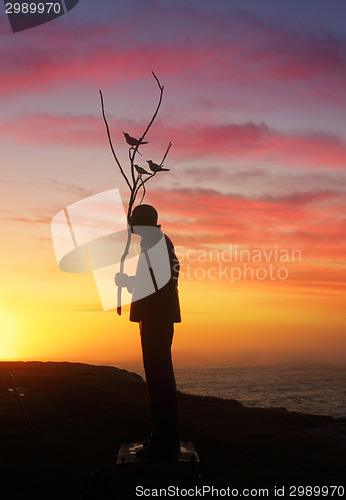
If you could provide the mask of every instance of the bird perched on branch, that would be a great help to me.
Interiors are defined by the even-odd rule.
[[[164,168],[163,167],[155,163],[151,160],[148,160],[147,163],[148,163],[150,168],[153,172],[164,171],[168,171],[171,169]]]
[[[139,174],[144,174],[151,175],[150,173],[145,170],[145,169],[141,167],[136,164],[134,166],[136,170]]]
[[[124,135],[127,143],[129,145],[132,147],[134,147],[145,144],[149,143],[147,142],[142,142],[139,140],[132,137],[127,133],[123,132]]]

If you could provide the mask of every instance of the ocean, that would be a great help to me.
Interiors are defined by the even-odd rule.
[[[346,367],[319,365],[293,364],[286,364],[263,366],[227,365],[182,365],[176,364],[174,368],[177,386],[180,391],[191,394],[216,397],[236,400],[249,407],[283,407],[290,411],[333,416],[337,418],[346,417]],[[116,364],[117,367],[138,373],[145,379],[142,364],[137,364]]]

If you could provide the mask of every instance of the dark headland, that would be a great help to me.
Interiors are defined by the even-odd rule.
[[[197,486],[210,485],[220,488],[268,488],[271,498],[275,487],[295,485],[344,485],[346,466],[346,419],[289,412],[282,408],[259,409],[244,407],[238,401],[179,394],[181,439],[193,440],[201,461],[201,477],[185,477],[169,465],[144,467],[115,465],[116,456],[121,443],[142,440],[150,434],[150,418],[147,388],[140,376],[112,367],[74,363],[40,362],[0,362],[0,393],[1,465],[0,498],[4,500],[23,499],[135,498],[135,485],[147,485],[158,488],[171,485],[189,488]],[[9,390],[9,374],[13,374],[15,383],[37,435],[35,439],[15,396]]]

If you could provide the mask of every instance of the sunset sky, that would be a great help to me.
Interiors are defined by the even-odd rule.
[[[138,325],[128,321],[128,305],[120,318],[113,309],[104,313],[92,274],[67,274],[58,268],[51,237],[51,220],[60,210],[84,198],[114,188],[119,188],[126,208],[128,189],[113,160],[102,119],[98,90],[102,89],[115,148],[126,170],[128,166],[128,152],[122,131],[139,138],[153,114],[160,93],[151,71],[155,71],[165,89],[162,107],[138,159],[140,166],[148,159],[160,162],[169,141],[174,143],[165,163],[170,172],[159,173],[149,184],[145,201],[157,207],[162,227],[175,244],[181,263],[182,276],[179,286],[183,322],[176,326],[173,352],[176,363],[229,363],[330,362],[346,364],[346,212],[346,5],[344,1],[298,0],[283,2],[269,0],[131,0],[126,2],[82,0],[66,15],[41,26],[13,34],[2,2],[0,6],[1,178],[0,218],[1,222],[0,359],[76,361],[107,365],[141,360]],[[230,267],[238,267],[243,274],[243,263],[234,259],[244,249],[244,255],[268,257],[268,262],[245,262],[253,268],[254,278],[230,280]],[[266,275],[270,266],[286,269],[275,280]]]

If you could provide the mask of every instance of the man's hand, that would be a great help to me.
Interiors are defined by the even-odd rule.
[[[122,273],[118,272],[120,273],[116,273],[114,277],[114,280],[117,286],[123,287],[127,287],[128,285],[129,277],[126,273]]]

